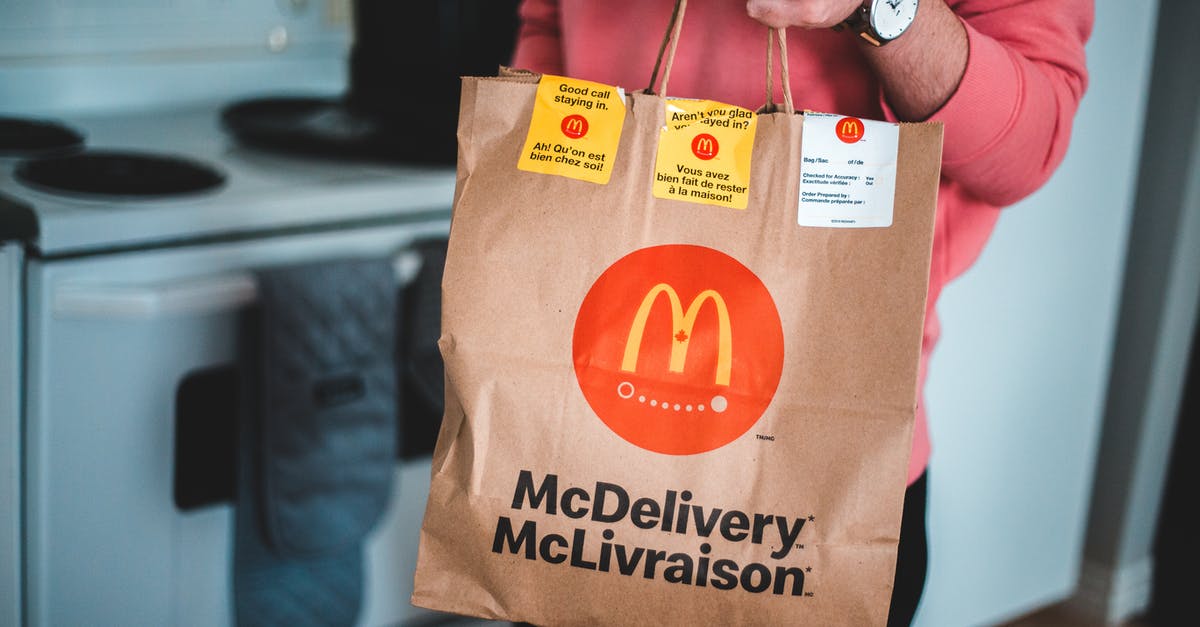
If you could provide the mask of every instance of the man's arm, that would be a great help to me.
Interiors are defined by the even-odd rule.
[[[945,126],[942,174],[987,203],[997,206],[1010,205],[1042,186],[1064,157],[1069,141],[1073,119],[1086,86],[1084,45],[1090,34],[1094,15],[1093,0],[922,0],[917,22],[895,41],[879,49],[861,44],[884,89],[883,107],[889,119],[941,121]],[[860,0],[750,0],[746,10],[766,24],[822,28],[842,21],[860,4]],[[949,17],[957,21],[962,36],[954,33]]]
[[[967,65],[968,47],[966,32],[960,21],[943,0],[921,0],[914,22],[901,37],[885,46],[877,47],[863,43],[866,55],[882,85],[889,104],[900,119],[910,121],[922,120],[932,115],[948,100],[958,86]],[[748,0],[747,9],[750,16],[767,25],[775,27],[828,28],[842,22],[862,5],[862,0]]]

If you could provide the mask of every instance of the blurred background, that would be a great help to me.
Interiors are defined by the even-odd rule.
[[[237,414],[256,389],[243,370],[247,318],[272,309],[269,270],[362,257],[381,259],[392,277],[374,302],[396,320],[394,385],[402,400],[393,448],[375,462],[392,478],[378,507],[361,506],[365,563],[349,565],[362,579],[347,589],[361,625],[433,625],[450,619],[412,608],[408,602],[441,388],[427,377],[436,334],[436,292],[454,182],[454,129],[459,74],[490,74],[511,52],[516,2],[492,0],[405,3],[376,0],[6,0],[0,3],[0,625],[212,625],[233,623],[232,590],[275,566],[233,559],[234,547],[248,546],[235,504],[239,455]],[[943,338],[934,356],[927,391],[934,449],[930,478],[931,568],[917,624],[932,627],[1006,624],[1183,624],[1185,587],[1194,582],[1195,540],[1185,519],[1197,450],[1194,419],[1200,412],[1194,333],[1200,289],[1200,51],[1191,26],[1200,22],[1200,5],[1186,0],[1096,1],[1096,28],[1088,47],[1091,81],[1065,162],[1046,188],[1006,212],[981,259],[940,298]],[[370,400],[374,383],[334,377],[330,389]]]

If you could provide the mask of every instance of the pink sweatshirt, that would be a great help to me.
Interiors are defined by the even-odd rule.
[[[934,307],[943,287],[973,264],[989,237],[1002,207],[1016,202],[1041,186],[1062,160],[1068,144],[1073,118],[1086,85],[1084,46],[1093,22],[1093,0],[946,0],[966,26],[970,51],[965,74],[951,99],[929,119],[945,124],[943,161],[920,370],[920,385],[923,390],[929,358],[940,332]],[[646,87],[674,3],[670,0],[525,0],[521,9],[523,22],[513,66],[637,89]],[[753,109],[765,104],[765,27],[748,18],[741,0],[690,0],[669,84],[669,96],[713,99]],[[808,31],[788,29],[789,68],[796,108],[895,121],[854,35],[826,30]],[[924,401],[918,403],[908,479],[915,482],[927,466],[930,450]]]

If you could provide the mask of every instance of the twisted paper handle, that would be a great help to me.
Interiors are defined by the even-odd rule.
[[[665,98],[683,20],[687,5],[687,0],[676,0],[671,17],[659,49],[649,85],[644,91],[648,94],[655,94],[658,83],[657,92]],[[780,75],[784,101],[784,111],[790,114],[795,112],[790,85],[787,57],[786,28],[773,29],[769,27],[767,36],[766,87],[766,110],[775,111],[773,88],[774,81],[773,50],[777,39],[780,57]],[[661,84],[659,82],[661,69]]]

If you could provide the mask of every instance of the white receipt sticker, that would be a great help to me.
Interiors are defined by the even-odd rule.
[[[891,227],[893,217],[899,125],[832,114],[807,112],[804,116],[801,151],[802,156],[798,219],[799,226],[847,228]]]

